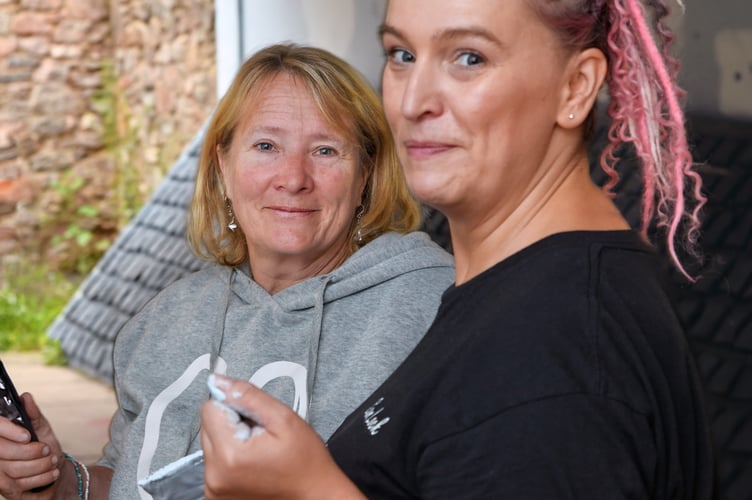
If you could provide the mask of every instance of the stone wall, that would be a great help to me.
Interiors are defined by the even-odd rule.
[[[3,267],[22,258],[57,264],[70,263],[72,255],[100,252],[149,195],[210,113],[216,101],[213,1],[199,0],[0,0],[0,279]]]

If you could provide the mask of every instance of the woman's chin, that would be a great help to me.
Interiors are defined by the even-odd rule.
[[[423,204],[437,210],[442,211],[442,207],[447,207],[452,205],[457,194],[454,189],[450,189],[447,182],[432,179],[427,181],[410,183],[410,189],[414,197]]]
[[[345,246],[347,242],[346,238],[339,238],[332,241],[326,240],[322,240],[309,236],[301,236],[297,238],[287,235],[286,238],[267,242],[265,253],[273,256],[280,261],[295,262],[315,261],[322,258],[326,259],[327,254],[333,256],[346,252]]]

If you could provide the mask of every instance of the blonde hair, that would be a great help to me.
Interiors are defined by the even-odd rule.
[[[326,120],[357,145],[359,166],[367,171],[360,221],[361,243],[355,242],[356,220],[354,213],[350,231],[351,252],[389,230],[404,233],[417,229],[421,215],[420,206],[409,192],[379,97],[364,78],[350,65],[336,56],[322,49],[291,44],[276,44],[258,51],[241,66],[225,96],[220,100],[207,129],[202,149],[188,218],[187,237],[192,249],[200,256],[225,265],[238,265],[248,258],[245,236],[240,226],[233,232],[228,229],[227,203],[218,160],[218,150],[225,154],[230,150],[234,135],[242,119],[251,111],[247,109],[277,75],[289,74],[307,88]]]

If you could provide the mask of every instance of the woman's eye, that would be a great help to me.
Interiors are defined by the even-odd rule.
[[[406,50],[398,48],[387,50],[387,55],[388,59],[394,62],[399,63],[409,63],[414,62],[415,58],[413,54],[412,54]]]
[[[271,143],[267,142],[261,142],[254,144],[254,148],[258,150],[265,151],[270,151],[274,150],[274,146]]]
[[[337,151],[333,148],[325,146],[324,146],[322,147],[321,147],[316,150],[316,154],[323,156],[328,156],[335,155]]]
[[[466,66],[472,66],[484,63],[484,58],[478,54],[473,52],[463,52],[458,56],[457,61],[460,64]]]

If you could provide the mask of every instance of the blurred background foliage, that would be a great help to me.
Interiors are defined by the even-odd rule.
[[[77,287],[77,279],[58,271],[49,270],[44,266],[19,264],[5,270],[6,278],[0,289],[0,323],[1,327],[0,342],[0,351],[14,350],[23,351],[42,351],[45,361],[50,364],[65,364],[65,357],[57,342],[48,338],[46,334],[47,328],[66,304]]]

